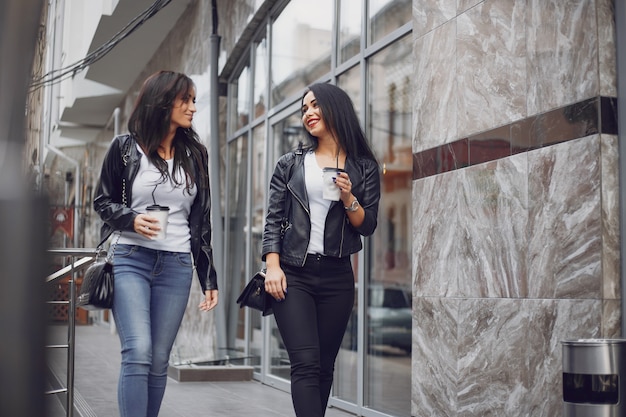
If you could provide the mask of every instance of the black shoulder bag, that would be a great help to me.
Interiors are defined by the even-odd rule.
[[[96,258],[93,264],[90,265],[85,272],[76,302],[76,306],[88,310],[110,309],[113,305],[114,287],[113,259],[115,248],[121,235],[120,231],[110,250],[106,251],[103,246],[110,235],[106,236],[99,244],[96,249]],[[130,139],[126,144],[124,153],[122,156],[123,163],[126,168],[130,150]],[[126,196],[126,182],[124,178],[122,181],[122,199],[124,207],[128,207]]]

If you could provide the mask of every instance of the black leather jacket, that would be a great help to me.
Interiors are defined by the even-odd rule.
[[[279,253],[281,263],[297,266],[303,266],[306,258],[311,228],[310,213],[304,175],[304,149],[284,154],[277,162],[270,184],[268,208],[263,235],[262,256],[263,261],[268,253]],[[380,191],[380,177],[378,164],[374,160],[346,158],[345,167],[352,183],[352,193],[357,199],[365,211],[364,221],[358,228],[351,225],[341,200],[331,202],[325,224],[324,241],[324,255],[336,257],[345,257],[362,250],[361,236],[370,236],[376,230]],[[287,222],[282,227],[284,234],[281,239],[281,226],[286,218]],[[287,215],[285,207],[290,207]]]
[[[130,208],[123,205],[122,192],[126,193],[126,201],[130,203],[132,199],[132,184],[139,170],[141,154],[137,149],[135,140],[128,133],[114,138],[104,159],[100,176],[97,185],[93,205],[95,210],[104,222],[101,231],[101,239],[105,240],[114,230],[129,231],[134,231],[134,219],[138,214]],[[213,261],[211,241],[210,206],[210,193],[208,188],[196,187],[197,195],[192,205],[189,217],[189,223],[191,235],[191,249],[198,277],[203,291],[217,288],[217,276]],[[203,157],[203,166],[208,166],[208,155],[205,150]],[[196,165],[196,171],[200,168]]]

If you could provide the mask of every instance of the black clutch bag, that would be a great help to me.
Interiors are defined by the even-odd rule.
[[[264,271],[258,271],[248,283],[239,296],[236,302],[240,305],[240,308],[247,307],[260,311],[264,317],[273,313],[271,306],[271,300],[269,295],[265,291],[265,275]]]

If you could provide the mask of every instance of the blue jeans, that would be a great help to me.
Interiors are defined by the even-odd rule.
[[[121,342],[122,361],[118,389],[118,400],[121,417],[157,417],[165,390],[170,353],[185,311],[189,295],[192,278],[192,263],[190,254],[153,250],[139,246],[118,244],[115,249],[114,258],[115,293],[112,310]]]

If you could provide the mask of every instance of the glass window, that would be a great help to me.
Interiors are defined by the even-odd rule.
[[[354,383],[357,379],[358,365],[357,359],[359,314],[358,301],[358,296],[355,296],[354,305],[353,309],[335,365],[335,377],[333,387],[333,395],[343,400],[353,403],[357,403],[357,384]],[[360,112],[361,86],[360,67],[356,66],[341,75],[338,79],[337,85],[341,88],[345,90],[352,100],[358,115]],[[353,256],[353,264],[355,272],[357,271],[358,257],[364,252],[359,252]],[[358,292],[359,284],[356,280],[355,285]]]
[[[368,45],[371,45],[405,24],[411,22],[412,18],[412,0],[369,0],[369,16],[370,33]]]
[[[273,126],[274,142],[273,140],[274,148],[274,165],[280,156],[286,153],[297,149],[299,143],[302,142],[304,146],[308,145],[308,140],[305,136],[300,112],[299,110]]]
[[[266,113],[267,85],[268,70],[267,43],[264,38],[256,47],[255,56],[255,64],[254,68],[255,72],[254,81],[254,120]]]
[[[317,0],[313,3],[309,0],[291,0],[272,25],[272,63],[271,67],[272,77],[272,106],[281,103],[285,98],[290,97],[312,82],[330,71],[334,0]]]
[[[406,36],[370,58],[370,72],[368,78],[368,122],[366,130],[382,169],[382,192],[379,210],[378,228],[369,243],[370,274],[366,292],[367,310],[365,329],[366,335],[365,402],[368,407],[397,416],[409,416],[411,397],[411,348],[412,340],[410,236],[411,226],[412,145],[411,138],[411,97],[412,51],[411,36]],[[393,384],[383,383],[392,380]]]
[[[245,258],[248,237],[246,232],[248,221],[246,209],[248,176],[248,144],[247,135],[243,135],[230,142],[228,146],[228,175],[226,180],[228,204],[225,220],[225,227],[227,235],[227,260],[225,273],[233,284],[233,292],[239,294],[248,280],[245,268],[245,263],[240,261]],[[239,309],[237,319],[236,344],[238,348],[243,350],[245,346],[245,313],[247,309]],[[255,358],[251,363],[259,366],[260,344],[257,350],[251,342],[251,348],[254,352]]]
[[[340,4],[339,19],[339,26],[338,35],[339,37],[338,62],[342,63],[359,53],[361,40],[362,28],[362,12],[361,8],[362,2],[353,0],[341,0]]]
[[[242,71],[236,82],[230,84],[231,112],[231,133],[233,133],[240,129],[249,123],[250,119],[249,80],[250,69],[247,65]]]
[[[266,154],[265,124],[255,127],[252,132],[253,138],[252,161],[252,205],[252,219],[251,223],[252,231],[252,259],[253,263],[251,266],[253,272],[261,268],[262,237],[265,214],[265,204],[267,188],[266,183],[266,164],[265,160]]]
[[[265,125],[261,125],[252,130],[252,144],[251,193],[251,257],[250,276],[262,267],[261,255],[262,249],[262,237],[264,221],[264,205],[266,197],[265,172],[266,172],[265,153],[266,142],[265,137]],[[252,309],[241,309],[244,310],[249,310],[250,318],[250,327],[249,340],[250,351],[249,355],[252,359],[256,372],[261,372],[262,342],[262,317],[260,312]]]
[[[361,115],[361,111],[360,106],[361,106],[362,90],[361,83],[360,66],[355,66],[338,77],[337,86],[343,89],[348,94],[352,101],[354,105],[357,115]]]
[[[290,363],[286,348],[285,348],[275,320],[272,315],[270,330],[270,362],[269,366],[270,368],[269,373],[274,376],[290,381]]]
[[[358,294],[337,360],[331,405],[340,407],[347,402],[360,413],[366,410],[402,417],[411,415],[411,336],[412,332],[410,259],[412,158],[411,109],[412,44],[409,26],[412,16],[412,2],[407,0],[292,0],[280,2],[284,7],[278,16],[267,16],[268,38],[257,37],[247,45],[243,71],[231,75],[228,96],[228,132],[225,229],[226,258],[225,273],[232,278],[233,293],[239,293],[252,273],[263,265],[260,256],[267,198],[268,182],[279,157],[297,148],[299,142],[308,143],[301,120],[300,106],[301,94],[306,86],[317,81],[337,80],[337,85],[346,91],[352,100],[381,168],[382,191],[377,232],[364,240],[364,250],[352,256]],[[290,363],[274,318],[263,319],[257,311],[238,309],[235,346],[246,353],[262,380],[269,377],[287,389],[290,376]],[[376,43],[376,49],[362,50],[360,45]],[[363,376],[361,392],[358,377]],[[397,31],[403,26],[409,33]]]

